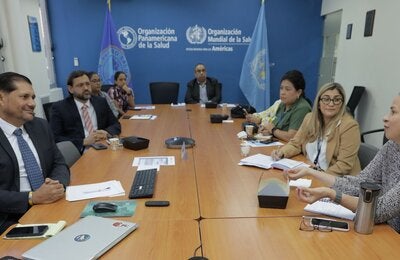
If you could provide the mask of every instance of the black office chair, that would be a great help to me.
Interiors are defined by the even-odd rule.
[[[110,84],[106,84],[101,86],[101,91],[103,91],[107,93],[110,88],[114,86],[115,85]]]
[[[379,150],[378,148],[372,145],[365,143],[361,143],[359,148],[358,155],[360,161],[361,169],[363,170],[370,162],[375,156]]]
[[[361,142],[364,143],[365,143],[365,136],[369,135],[370,134],[382,132],[384,132],[384,129],[382,128],[380,129],[376,129],[368,131],[361,133]],[[384,144],[389,140],[386,137],[384,133],[383,134],[383,144]]]
[[[47,121],[50,122],[51,108],[54,102],[49,102],[47,103],[46,103],[42,105],[43,107],[43,108]]]
[[[347,111],[354,117],[355,110],[359,103],[363,94],[365,91],[365,87],[361,86],[354,86],[353,90],[347,103]]]
[[[152,104],[169,104],[174,103],[174,104],[178,103],[179,87],[179,83],[175,82],[151,82],[149,85]]]

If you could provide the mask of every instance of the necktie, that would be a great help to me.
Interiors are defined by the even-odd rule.
[[[17,138],[18,145],[20,150],[25,167],[25,168],[32,190],[37,190],[44,182],[44,178],[41,170],[36,160],[32,151],[29,147],[26,141],[23,139],[22,134],[22,129],[18,128],[14,131],[14,134]]]
[[[90,135],[93,131],[94,130],[92,122],[88,112],[88,107],[85,103],[82,107],[82,113],[86,129]]]

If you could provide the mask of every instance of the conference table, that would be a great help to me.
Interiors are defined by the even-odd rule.
[[[350,232],[307,232],[299,230],[302,215],[311,215],[303,210],[305,203],[296,200],[295,189],[291,188],[286,209],[259,208],[258,203],[257,192],[260,179],[277,178],[285,181],[282,171],[274,169],[266,170],[258,168],[237,165],[241,158],[240,149],[240,141],[236,135],[241,129],[242,119],[235,119],[233,123],[210,124],[210,114],[221,114],[221,108],[207,109],[197,104],[180,107],[173,107],[169,105],[156,105],[154,110],[129,111],[128,115],[141,114],[150,114],[158,116],[153,120],[138,120],[120,119],[122,127],[121,137],[138,136],[150,139],[150,143],[147,149],[136,151],[126,149],[112,150],[99,150],[89,149],[83,155],[71,168],[71,185],[79,185],[114,180],[120,181],[126,193],[123,197],[101,198],[71,202],[64,199],[51,204],[35,205],[20,219],[20,223],[49,223],[65,220],[70,225],[79,220],[82,211],[88,202],[93,201],[128,199],[128,195],[136,170],[132,165],[133,158],[140,156],[175,156],[175,166],[161,166],[158,175],[153,200],[170,200],[170,207],[145,207],[144,202],[149,199],[136,199],[137,206],[133,216],[116,218],[139,223],[139,228],[103,255],[102,259],[187,259],[194,255],[203,255],[211,259],[241,259],[250,257],[255,259],[334,258],[345,256],[353,258],[398,258],[400,253],[397,249],[400,239],[397,233],[387,225],[376,225],[373,235],[361,235],[354,232],[352,223]],[[40,243],[40,238],[31,240],[0,240],[0,256],[8,255],[19,257],[27,250]],[[180,149],[167,149],[163,141],[174,136],[192,137],[196,142],[195,147],[186,149],[187,156],[182,158]],[[251,154],[261,153],[269,154],[274,147],[251,148]],[[305,161],[304,157],[298,156],[293,159]],[[313,179],[313,187],[320,184]]]

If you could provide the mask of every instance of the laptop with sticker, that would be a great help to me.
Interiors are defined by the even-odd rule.
[[[44,260],[49,259],[56,259],[60,260],[65,259],[97,259],[107,251],[132,232],[139,226],[135,223],[108,218],[105,218],[93,216],[87,216],[68,227],[64,230],[27,251],[22,255],[23,259],[39,259]]]

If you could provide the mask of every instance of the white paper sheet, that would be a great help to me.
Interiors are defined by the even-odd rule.
[[[152,168],[156,168],[160,166],[168,166],[175,165],[175,157],[173,156],[153,156],[151,157],[135,157],[133,161],[132,166],[137,166],[141,165],[148,166],[152,166]]]
[[[151,110],[155,109],[155,106],[135,106],[135,109],[147,110]]]
[[[83,185],[67,186],[66,191],[66,200],[70,201],[74,201],[87,199],[99,197],[105,197],[122,196],[126,194],[120,182],[115,180],[111,181]]]
[[[147,114],[140,114],[138,115],[134,115],[131,117],[129,118],[132,120],[148,120],[152,119],[153,115]]]
[[[289,186],[298,187],[305,187],[307,188],[311,186],[312,182],[312,180],[310,179],[304,179],[300,178],[296,180],[290,180],[289,182]]]

